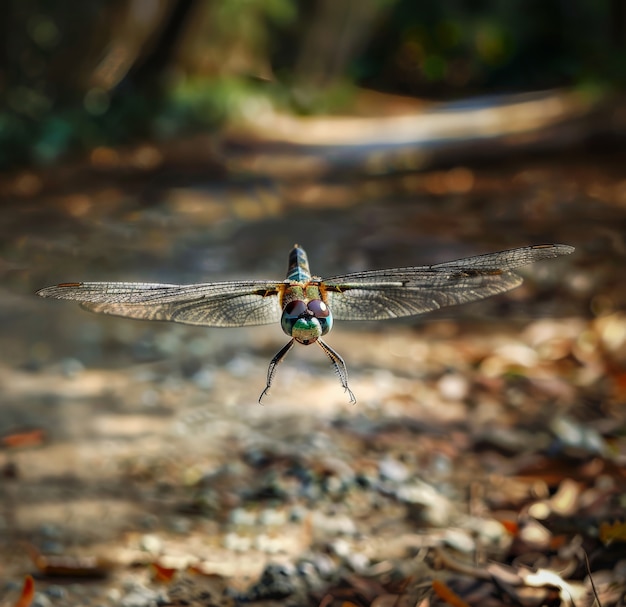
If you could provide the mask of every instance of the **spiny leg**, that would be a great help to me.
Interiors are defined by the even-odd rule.
[[[264,396],[269,393],[270,387],[277,369],[278,364],[283,360],[285,356],[293,346],[295,341],[293,338],[290,342],[289,342],[274,356],[269,365],[267,375],[267,381],[265,389],[262,392],[259,398],[259,403],[261,403]]]
[[[344,390],[349,394],[351,404],[356,403],[356,399],[353,393],[348,386],[348,375],[345,363],[341,356],[328,345],[321,340],[318,339],[316,343],[319,345],[331,360]]]

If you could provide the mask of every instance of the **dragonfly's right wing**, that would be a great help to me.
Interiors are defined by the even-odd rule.
[[[281,316],[279,295],[284,287],[283,283],[260,281],[240,281],[215,283],[180,285],[151,283],[91,282],[64,283],[39,290],[37,294],[41,297],[79,301],[84,309],[94,312],[144,320],[172,321],[192,325],[223,327],[235,327],[268,324],[278,322]]]
[[[443,307],[474,301],[511,290],[522,283],[522,277],[512,270],[545,259],[553,258],[573,252],[574,248],[566,245],[548,244],[526,247],[493,253],[427,266],[367,271],[338,276],[323,280],[322,285],[325,289],[331,311],[337,320],[379,320],[417,315]]]

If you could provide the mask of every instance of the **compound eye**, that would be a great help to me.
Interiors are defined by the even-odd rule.
[[[309,311],[317,318],[325,318],[330,315],[330,311],[327,305],[321,300],[316,299],[310,301],[307,306]]]
[[[301,300],[295,300],[288,303],[284,308],[283,315],[292,318],[298,318],[307,311],[307,307],[305,303]]]

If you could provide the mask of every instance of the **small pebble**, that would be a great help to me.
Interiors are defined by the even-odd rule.
[[[157,604],[162,603],[162,598],[159,593],[143,586],[136,586],[125,596],[121,598],[120,605],[122,607],[153,607]]]
[[[184,517],[177,516],[167,520],[168,528],[173,532],[181,534],[185,534],[189,533],[192,527],[192,522],[188,519]]]
[[[439,476],[446,476],[450,475],[453,469],[453,463],[451,458],[447,454],[441,453],[437,453],[432,456],[431,465],[431,469],[433,473]]]
[[[261,525],[272,526],[281,526],[287,523],[287,515],[284,511],[280,510],[272,509],[264,509],[259,515],[259,522]]]
[[[231,550],[238,552],[247,552],[251,548],[252,542],[250,538],[236,534],[231,532],[226,534],[223,540],[223,544],[226,549]]]
[[[491,519],[480,519],[480,523],[476,525],[475,531],[482,542],[486,543],[490,543],[498,545],[504,541],[508,541],[510,537],[502,523],[497,520]]]
[[[345,561],[349,568],[353,571],[358,574],[362,574],[367,570],[370,565],[369,558],[365,554],[360,552],[357,552],[346,555]]]
[[[347,516],[343,515],[329,516],[317,511],[313,516],[312,521],[314,528],[318,531],[332,535],[337,535],[341,534],[351,536],[355,534],[357,530],[355,522]]]
[[[250,358],[242,356],[237,356],[225,365],[227,372],[237,378],[247,380],[251,373],[256,370],[256,367]]]
[[[470,554],[474,552],[476,548],[476,541],[465,531],[460,529],[450,528],[444,532],[443,539],[444,544],[458,551],[466,554]]]
[[[66,358],[62,360],[61,365],[62,372],[65,377],[72,379],[76,377],[82,373],[85,369],[84,364],[77,359],[73,358]]]
[[[296,579],[296,569],[291,565],[270,563],[266,567],[261,576],[260,581],[253,585],[248,594],[250,600],[278,600],[283,599],[293,594],[297,590]]]
[[[244,508],[239,507],[231,510],[229,514],[229,522],[234,525],[252,526],[257,523],[257,513],[253,511],[247,510]]]
[[[326,493],[332,496],[336,496],[344,492],[344,484],[341,479],[336,476],[332,475],[327,477],[323,481],[323,488]]]
[[[530,519],[522,528],[519,533],[519,539],[537,550],[546,549],[549,545],[552,536],[549,530],[538,522]]]
[[[57,585],[52,585],[45,589],[45,593],[52,599],[64,599],[68,593],[64,587]]]
[[[307,560],[302,560],[297,563],[296,568],[298,573],[309,589],[318,589],[323,583],[315,565],[311,562]]]
[[[30,607],[51,607],[52,603],[48,597],[44,593],[36,592],[30,605]]]
[[[117,604],[120,602],[121,596],[121,591],[117,588],[113,588],[109,589],[106,596],[107,596],[108,600],[112,602],[113,604]]]
[[[598,454],[601,455],[607,452],[607,446],[602,436],[593,428],[582,424],[572,419],[565,416],[558,416],[551,423],[551,429],[564,446],[580,450],[586,453]]]
[[[338,539],[331,543],[330,548],[331,552],[340,557],[340,558],[344,558],[348,556],[352,550],[350,546],[346,540],[342,539]]]
[[[162,543],[160,539],[155,535],[147,534],[143,535],[140,541],[140,548],[144,551],[153,554],[159,554],[162,550]]]
[[[434,526],[443,527],[448,524],[453,513],[453,507],[451,503],[447,498],[425,482],[415,480],[409,485],[404,485],[400,487],[396,493],[398,499],[408,504],[409,508],[408,513],[408,517],[421,523],[427,523]]]
[[[411,475],[410,470],[401,462],[390,457],[385,457],[379,464],[379,475],[382,480],[387,480],[396,483],[404,483]]]
[[[300,505],[294,505],[289,512],[289,518],[288,516],[290,522],[300,522],[304,520],[309,512],[308,509]]]
[[[203,367],[192,376],[192,381],[195,383],[197,387],[203,390],[210,390],[214,388],[215,382],[215,371],[209,368]]]
[[[282,551],[285,547],[284,541],[279,538],[273,538],[265,534],[260,534],[255,537],[254,543],[254,547],[260,551],[264,552],[268,554],[276,554]]]
[[[336,564],[330,556],[324,553],[316,553],[311,557],[310,561],[314,566],[322,579],[329,580],[334,574],[337,568]]]
[[[444,399],[448,401],[460,401],[466,398],[469,392],[469,387],[467,379],[460,374],[454,373],[447,373],[440,378],[437,384],[438,391]]]

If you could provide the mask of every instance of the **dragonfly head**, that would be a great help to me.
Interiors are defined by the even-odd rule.
[[[306,345],[313,343],[320,337],[329,332],[332,327],[332,316],[328,307],[324,302],[318,299],[313,299],[307,303],[301,300],[294,300],[286,304],[283,310],[281,321],[282,328],[285,333],[300,343]]]

